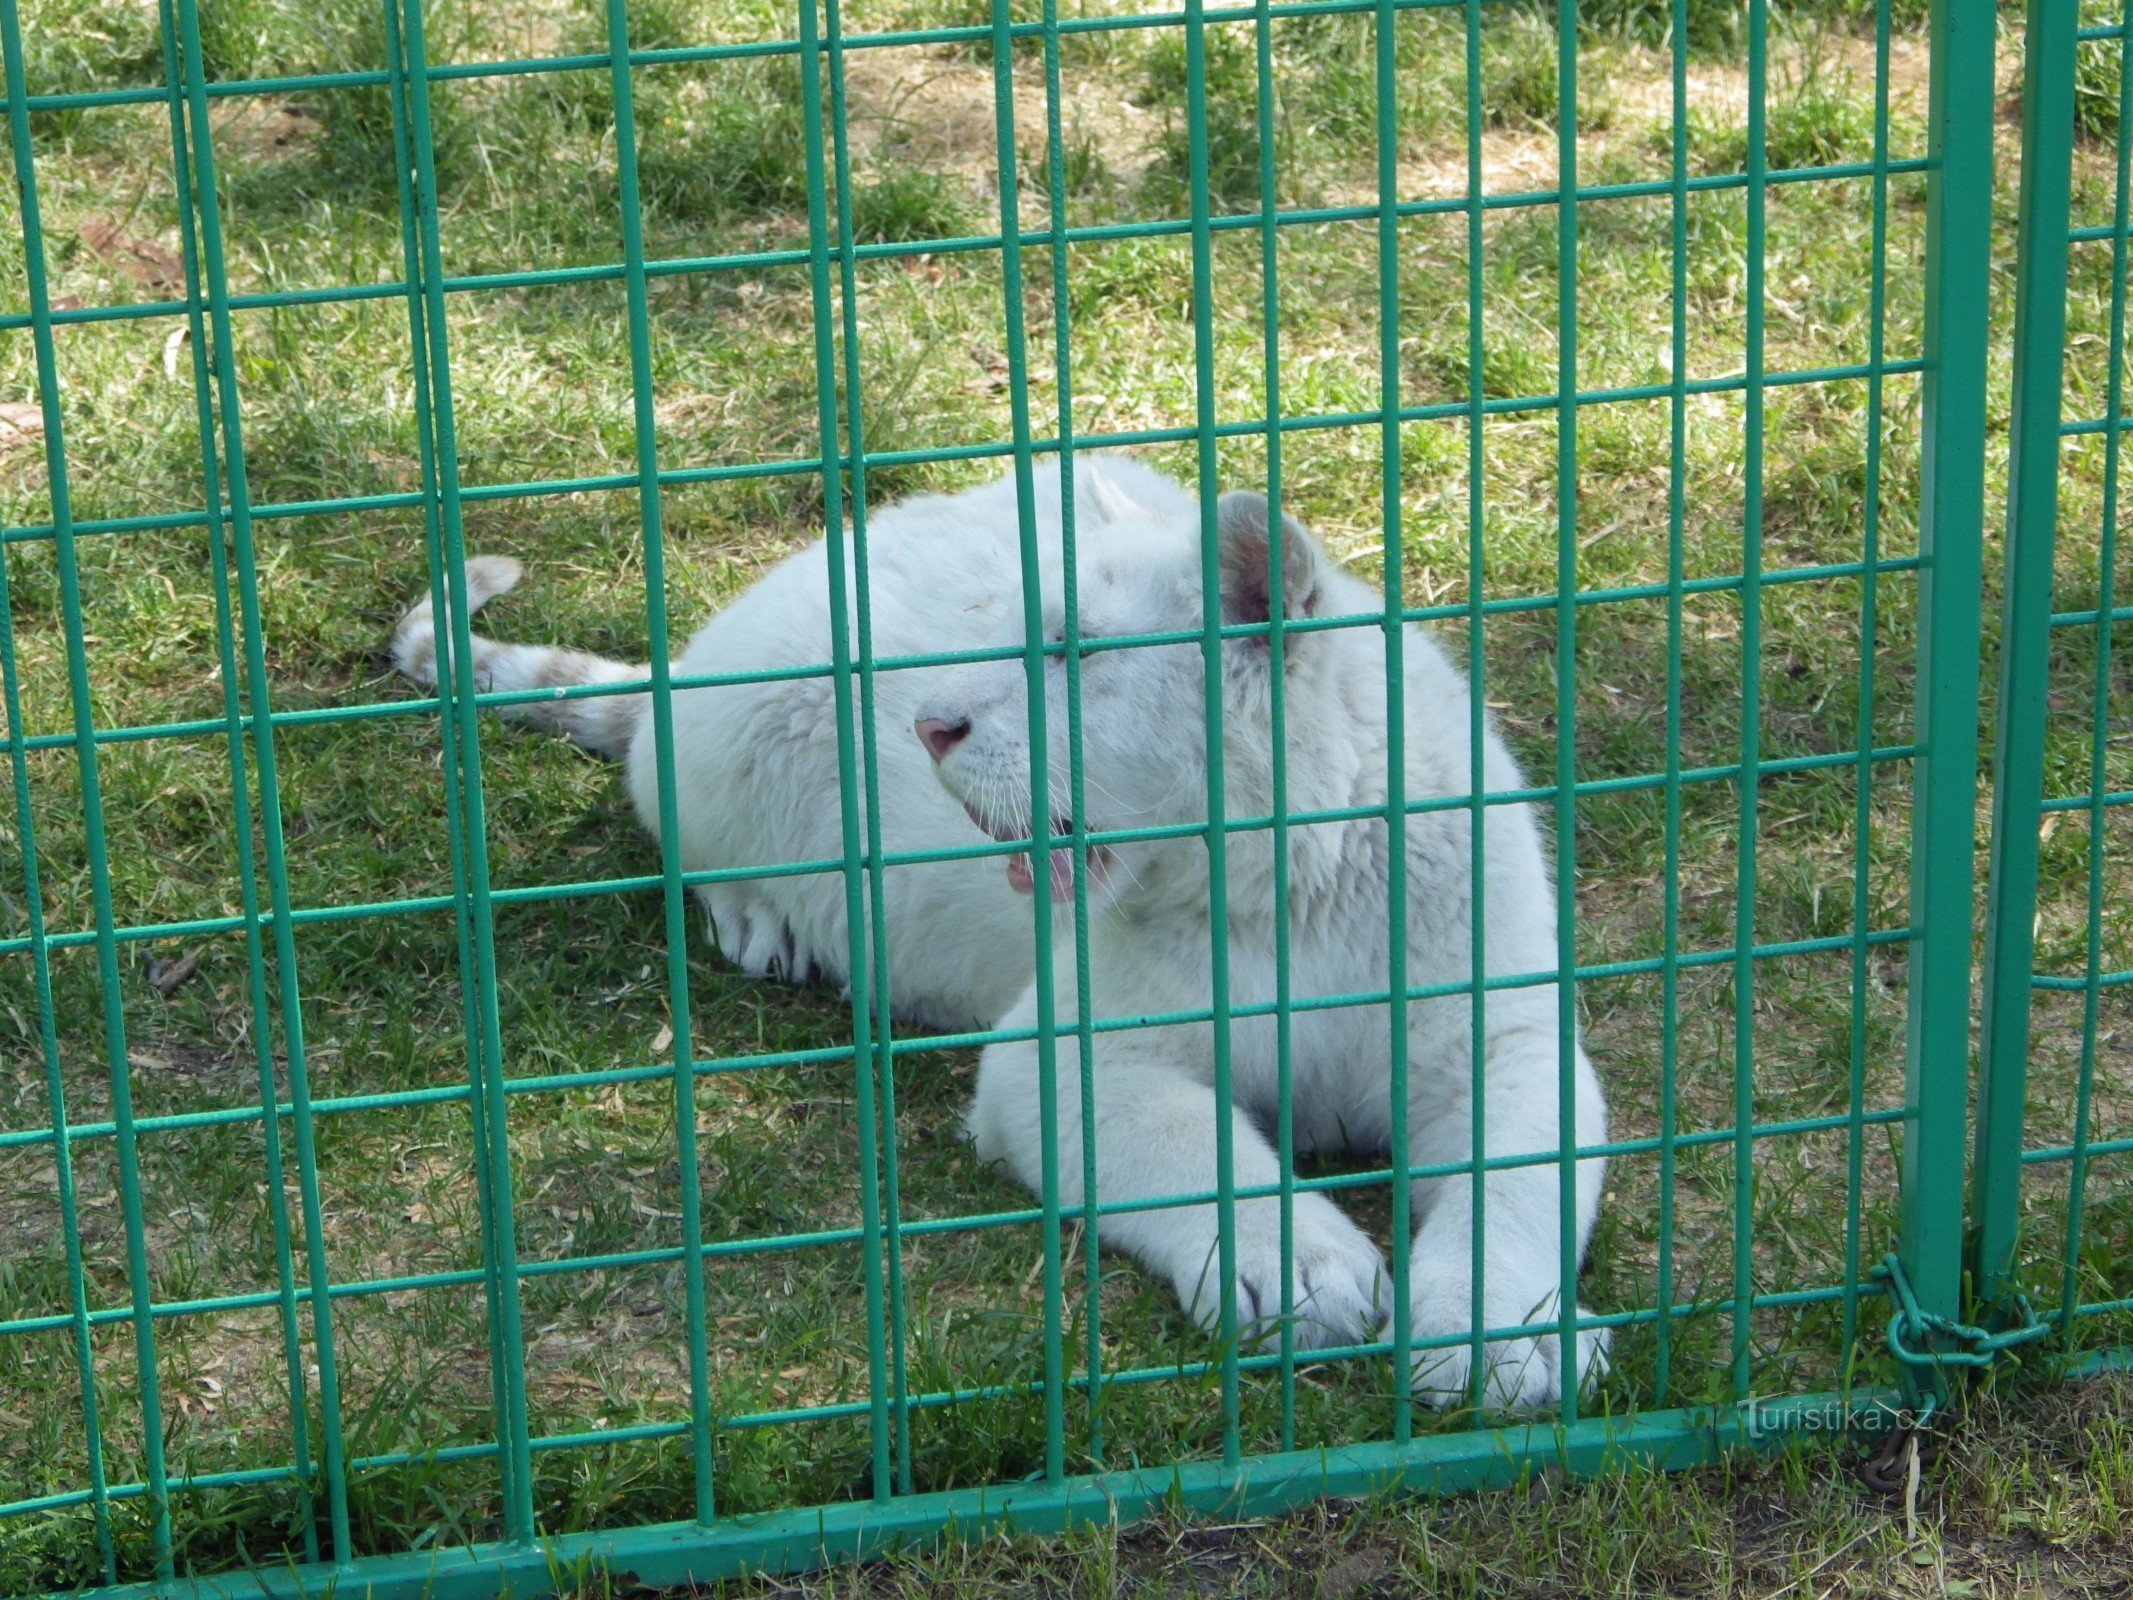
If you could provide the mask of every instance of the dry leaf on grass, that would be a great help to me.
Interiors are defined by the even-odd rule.
[[[171,960],[150,957],[146,963],[146,982],[166,999],[196,973],[204,957],[204,948],[196,947]]]
[[[1010,363],[1006,356],[981,342],[972,342],[969,353],[974,362],[982,369],[980,375],[964,380],[963,387],[967,392],[988,393],[1006,388],[1010,380]]]
[[[107,219],[91,218],[81,224],[78,231],[83,244],[98,258],[142,287],[165,292],[177,289],[183,284],[183,262],[175,252],[157,241],[126,234],[117,223]]]
[[[0,402],[0,454],[41,441],[45,427],[42,409],[38,404],[19,402]]]

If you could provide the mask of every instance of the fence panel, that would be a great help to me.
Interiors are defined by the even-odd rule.
[[[0,1259],[0,1409],[68,1413],[37,1460],[0,1438],[0,1589],[290,1595],[359,1582],[377,1596],[541,1590],[602,1564],[648,1585],[799,1566],[1003,1523],[1036,1531],[1183,1507],[1251,1515],[1316,1497],[1512,1483],[1544,1467],[1668,1466],[1936,1403],[1976,1350],[1963,1270],[1996,17],[1989,0],[1933,0],[1915,117],[1891,0],[1871,13],[1871,116],[1846,147],[1799,130],[1819,62],[1815,19],[1742,7],[1735,59],[1714,55],[1683,0],[1651,49],[1655,140],[1608,137],[1577,0],[1260,0],[1063,17],[1056,2],[891,12],[825,0],[733,37],[676,33],[669,7],[591,6],[553,55],[490,60],[451,7],[385,0],[318,70],[231,77],[201,0],[161,0],[145,86],[33,81],[22,0],[0,0],[22,305],[0,304],[1,370],[38,404],[45,476],[8,489],[0,608],[20,912],[0,898],[0,986],[34,1067],[0,1142],[21,1163],[26,1269]],[[2037,1285],[2013,1262],[2023,1173],[2070,1172],[2060,1317],[2111,1323],[2094,1182],[2118,1138],[2102,1062],[2119,974],[2106,954],[2104,821],[2132,785],[2117,776],[2099,700],[2084,794],[2061,778],[2052,640],[2092,639],[2099,698],[2108,688],[2126,248],[2126,133],[2109,227],[2109,387],[2101,421],[2060,424],[2059,335],[2076,43],[2063,9],[2036,0],[1978,1221],[1986,1285]],[[1263,642],[1271,666],[1265,814],[1208,762],[1194,821],[1099,828],[1083,676],[1109,652],[1189,647],[1210,687],[1227,649]],[[807,859],[710,864],[684,849],[680,697],[804,680],[835,751],[833,826]],[[882,789],[894,677],[978,660],[1012,663],[1030,707],[1033,837],[900,847]],[[1004,466],[1013,490],[1019,633],[993,651],[894,656],[873,601],[887,507]],[[899,1009],[888,907],[895,873],[955,860],[1027,859],[1032,1021],[953,1034]],[[1415,1357],[1458,1351],[1483,1370],[1490,1180],[1533,1169],[1554,1187],[1553,1305],[1534,1310],[1564,1344],[1612,1337],[1613,1369],[1540,1415],[1419,1402]],[[181,299],[82,303],[44,214],[83,186],[39,128],[94,112],[166,120]],[[471,559],[500,538],[626,580],[644,681],[498,691],[477,661]],[[1409,1147],[1409,1041],[1416,1018],[1462,1007],[1467,1095],[1484,1105],[1492,1013],[1546,995],[1556,1127],[1577,1125],[1580,1027],[1609,1082],[1606,1138],[1505,1151],[1477,1109],[1450,1157]],[[1092,636],[1076,575],[1077,458],[1138,447],[1197,491],[1192,625]],[[742,541],[829,529],[822,659],[684,671],[669,607],[727,561],[730,501],[780,496]],[[295,93],[375,142],[344,283],[294,289],[247,253],[272,232],[237,116]],[[1181,842],[1205,865],[1210,937],[1205,1001],[1107,1011],[1091,956],[1093,852]],[[1122,1040],[1204,1028],[1216,1122],[1204,1193],[1106,1198],[1096,1192],[1099,1064]],[[600,804],[477,714],[646,696],[657,871],[637,871],[565,829],[522,845],[538,808]],[[1414,941],[1407,844],[1450,818],[1479,881],[1492,820],[1529,808],[1553,836],[1546,962],[1513,964],[1485,896],[1464,904],[1468,951],[1449,982]],[[220,714],[186,721],[112,699],[130,664],[98,655],[82,577],[203,565]],[[2025,1149],[2023,1065],[2046,1023],[2030,1015],[2028,906],[2050,817],[2087,818],[2072,1129]],[[705,955],[689,896],[818,876],[834,884],[847,994],[766,999]],[[397,697],[355,677],[314,694],[300,664],[336,633],[287,595],[425,563],[438,640],[434,699]],[[1293,806],[1292,659],[1340,631],[1381,651],[1386,742],[1352,806]],[[66,343],[166,323],[186,501],[139,508],[113,486],[136,464],[80,441],[95,408],[126,401],[61,359]],[[919,62],[975,108],[986,202],[886,222],[876,61]],[[1290,617],[1282,538],[1268,537],[1264,623],[1226,620],[1218,489],[1345,521],[1340,563],[1383,581],[1357,615]],[[1311,829],[1355,825],[1388,861],[1376,976],[1330,987],[1291,958],[1292,855]],[[106,803],[121,760],[207,742],[220,766],[202,810],[232,866],[221,912],[138,886],[159,806]],[[1315,1017],[1361,1011],[1390,1061],[1385,1142],[1342,1165],[1300,1163],[1298,1045]],[[1294,1270],[1299,1207],[1349,1203],[1387,1252],[1393,1289],[1384,1329],[1333,1350],[1299,1349]],[[132,976],[157,939],[232,945],[230,988],[255,1082],[218,1098],[157,1074],[187,1022]],[[1141,50],[1183,121],[1104,212],[1085,205],[1103,156],[1076,142],[1069,70]],[[1031,1044],[1043,1148],[1033,1195],[1009,1187],[945,1135],[979,1046]],[[374,342],[391,429],[298,489],[301,347]],[[542,115],[586,162],[596,224],[517,265],[468,222],[568,188],[554,153],[461,142],[481,116]],[[1221,1218],[1205,1337],[1096,1237],[1107,1220],[1185,1202]],[[2041,621],[2063,436],[2101,439],[2101,568],[2083,609]],[[529,344],[613,411],[530,431],[617,469],[499,449],[484,414]],[[1429,1220],[1418,1182],[1455,1186],[1471,1213],[1468,1327],[1418,1329],[1409,1244]],[[1470,682],[1466,772],[1413,789],[1406,703],[1430,627]],[[772,310],[727,352],[778,428],[691,454],[690,344]],[[662,141],[747,107],[778,135],[721,182],[770,197],[746,232]],[[1235,1273],[1240,1209],[1280,1214],[1278,1332],[1250,1346]],[[1368,159],[1300,195],[1286,98],[1344,82],[1357,98],[1314,112]],[[1232,865],[1272,842],[1266,971],[1232,960]],[[206,1171],[243,1173],[220,1227],[253,1236],[196,1277],[182,1217]],[[617,378],[513,316],[541,296],[605,332]],[[191,1406],[197,1348],[271,1353],[224,1383],[220,1419]],[[894,317],[999,341],[973,384]],[[1614,1171],[1580,1305],[1579,1159]],[[1263,1129],[1233,1112],[1265,1025],[1277,1089]],[[1174,303],[1107,345],[1105,323],[1138,274]],[[1822,295],[1860,332],[1830,350],[1787,297]],[[1493,790],[1483,769],[1498,719],[1528,782]],[[982,392],[964,414],[913,422],[911,391]],[[1211,686],[1192,731],[1219,752],[1234,732]],[[1277,1174],[1240,1182],[1238,1139],[1264,1134]],[[409,854],[372,840],[418,816],[439,847]],[[418,1019],[385,1019],[381,975],[420,991]],[[1145,407],[1100,409],[1104,387],[1174,383]],[[1054,853],[1074,860],[1072,908],[1047,901]],[[378,487],[360,462],[405,455],[404,478]]]
[[[2027,40],[2008,530],[2005,559],[1981,1085],[1973,1180],[1974,1263],[1980,1300],[2015,1327],[2043,1320],[2079,1360],[2121,1365],[2133,1285],[2127,1239],[2129,1125],[2124,1101],[2123,986],[2133,975],[2123,942],[2126,767],[2111,721],[2125,717],[2127,686],[2118,632],[2133,615],[2118,599],[2127,280],[2129,134],[2124,18],[2086,23],[2074,4],[2031,5]]]

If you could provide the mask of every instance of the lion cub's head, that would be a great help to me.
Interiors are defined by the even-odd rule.
[[[1198,506],[1164,483],[1165,493],[1135,493],[1135,479],[1091,463],[1078,475],[1075,565],[1080,654],[1078,705],[1071,705],[1065,654],[1065,582],[1059,547],[1045,549],[1039,566],[1047,653],[1043,662],[1046,804],[1055,838],[1072,832],[1075,793],[1070,755],[1070,715],[1079,713],[1083,820],[1088,831],[1201,829],[1208,814],[1208,700],[1205,692],[1202,520]],[[1226,816],[1264,815],[1270,796],[1272,570],[1268,503],[1260,494],[1236,490],[1219,496],[1215,520]],[[1031,722],[1026,659],[967,664],[942,677],[914,725],[943,785],[984,832],[1003,842],[1033,837]],[[1161,833],[1090,849],[1091,888],[1111,902],[1205,876],[1205,849],[1198,834]],[[1284,515],[1279,532],[1281,610],[1289,621],[1315,614],[1330,581],[1346,584],[1302,525]],[[1336,635],[1308,632],[1284,637],[1285,705],[1290,724],[1311,716],[1309,675],[1297,670]],[[1048,894],[1062,904],[1073,899],[1073,855],[1062,848],[1051,855]],[[1026,855],[1006,857],[1007,880],[1022,893],[1035,887]],[[1024,645],[1023,613],[1017,604],[1000,643]]]

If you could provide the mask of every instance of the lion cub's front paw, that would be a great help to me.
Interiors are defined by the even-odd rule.
[[[1560,1334],[1550,1331],[1527,1337],[1494,1341],[1483,1347],[1484,1370],[1477,1394],[1483,1409],[1504,1411],[1532,1410],[1558,1403],[1564,1391]],[[1417,1351],[1413,1359],[1413,1395],[1431,1405],[1446,1409],[1469,1403],[1473,1348],[1468,1341]],[[1467,1306],[1451,1307],[1441,1296],[1417,1295],[1411,1327],[1416,1341],[1471,1333]],[[1606,1329],[1586,1329],[1576,1333],[1578,1387],[1581,1393],[1606,1372],[1609,1337]],[[1522,1319],[1510,1314],[1489,1317],[1490,1326],[1505,1326],[1516,1321],[1553,1330],[1558,1296],[1551,1292]],[[1580,1306],[1580,1320],[1590,1315]]]
[[[1333,1203],[1320,1194],[1306,1193],[1294,1198],[1290,1304],[1294,1341],[1298,1349],[1315,1349],[1367,1342],[1383,1321],[1390,1303],[1390,1279],[1376,1245]],[[1278,1346],[1283,1315],[1279,1214],[1271,1202],[1254,1202],[1239,1208],[1235,1282],[1239,1340],[1246,1348],[1271,1349]],[[1203,1328],[1214,1331],[1221,1321],[1218,1258],[1209,1258],[1205,1271],[1179,1289],[1186,1309]]]

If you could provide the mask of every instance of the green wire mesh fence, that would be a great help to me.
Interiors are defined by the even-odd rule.
[[[2122,1348],[2088,1332],[2126,1310],[2123,1055],[2115,1024],[2127,975],[2121,919],[2112,917],[2126,784],[2110,721],[2124,710],[2123,662],[2114,660],[2114,633],[2128,618],[2117,579],[2129,192],[2123,18],[2086,23],[2076,7],[2033,7],[2029,19],[2018,242],[2013,416],[1982,1050],[1975,1170],[1978,1290],[1985,1303],[2040,1318],[2105,1365],[2122,1365]]]
[[[622,0],[594,15],[584,48],[498,61],[433,42],[439,9],[385,0],[354,66],[326,73],[231,76],[212,11],[162,0],[137,87],[34,80],[42,40],[1,0],[21,301],[1,315],[39,409],[45,476],[9,516],[0,593],[16,884],[0,952],[26,1064],[0,1139],[26,1201],[0,1215],[0,1573],[22,1591],[138,1585],[158,1593],[315,1588],[336,1571],[378,1593],[483,1592],[560,1583],[588,1563],[657,1583],[803,1564],[1002,1520],[1037,1529],[1136,1514],[1164,1503],[1261,1511],[1319,1494],[1509,1482],[1536,1464],[1675,1466],[1802,1429],[1878,1425],[1943,1398],[1950,1373],[2027,1340],[2034,1307],[2093,1348],[2124,1305],[2123,1216],[2105,1164],[2123,1152],[2111,1090],[2112,630],[2128,137],[2118,116],[2105,214],[2075,227],[2069,196],[2097,184],[2095,151],[2074,136],[2079,50],[2118,50],[2120,23],[2078,28],[2068,6],[2032,6],[1986,1025],[1975,1155],[1968,1111],[1993,213],[1994,9],[1936,0],[1907,79],[1913,20],[1881,2],[1861,46],[1873,114],[1856,151],[1785,136],[1772,121],[1773,17],[1755,0],[1740,31],[1740,102],[1701,103],[1687,0],[1674,0],[1653,75],[1661,145],[1595,150],[1577,6],[1534,12],[1505,0],[1323,0],[1065,16],[998,1],[950,26],[848,28],[835,0],[733,18],[736,38],[648,44]],[[1367,452],[1383,612],[1257,625],[1277,663],[1290,634],[1376,630],[1398,731],[1399,660],[1411,624],[1431,625],[1464,661],[1477,734],[1485,703],[1549,700],[1525,725],[1541,782],[1408,796],[1396,737],[1382,819],[1530,804],[1549,819],[1557,853],[1556,966],[1372,993],[1293,993],[1281,947],[1271,1005],[1235,1001],[1216,939],[1210,1005],[1136,1017],[1053,991],[1052,940],[1089,932],[1078,871],[1071,919],[1032,910],[1036,1020],[1030,1029],[930,1035],[895,1021],[882,922],[886,874],[927,860],[1072,853],[1137,836],[1090,831],[1083,793],[1079,674],[1107,651],[1192,643],[1218,662],[1213,490],[1245,476],[1277,505],[1309,486],[1311,451]],[[1180,1326],[1095,1249],[1114,1206],[1063,1201],[1054,1154],[1034,1205],[973,1173],[952,1144],[951,1052],[1032,1039],[1050,1092],[1089,1082],[1108,1037],[1188,1021],[1214,1037],[1218,1099],[1229,1095],[1227,1036],[1313,1009],[1381,1007],[1395,1042],[1411,1005],[1471,1002],[1477,1047],[1490,994],[1551,987],[1559,996],[1562,1095],[1580,1007],[1617,1109],[1608,1142],[1538,1157],[1563,1175],[1591,1154],[1615,1163],[1582,1316],[1567,1212],[1558,1332],[1604,1328],[1615,1370],[1550,1416],[1438,1418],[1410,1392],[1407,1245],[1412,1177],[1484,1180],[1482,1130],[1467,1160],[1417,1168],[1392,1116],[1391,1149],[1361,1170],[1298,1170],[1286,1117],[1272,1195],[1222,1176],[1205,1204],[1334,1192],[1392,1243],[1393,1318],[1380,1339],[1312,1355],[1242,1344],[1233,1287],[1209,1339]],[[1036,772],[1068,751],[1065,818],[1032,841],[881,850],[875,685],[972,658],[876,656],[867,585],[868,511],[915,482],[1006,465],[1025,572],[1042,557],[1033,505],[1041,476],[1071,505],[1076,458],[1098,448],[1166,452],[1202,490],[1205,615],[1197,632],[1084,639],[1070,586],[1061,638],[1026,585],[1024,645]],[[511,507],[538,519],[607,496],[644,631],[662,840],[657,871],[562,872],[526,857],[506,739],[475,714],[551,693],[477,683],[465,563]],[[841,776],[833,853],[764,867],[690,870],[676,831],[674,694],[811,675],[827,684]],[[517,270],[457,271],[444,154],[485,102],[449,98],[525,81],[599,100],[621,254]],[[384,272],[308,287],[240,288],[234,114],[220,108],[348,96],[390,150]],[[605,305],[627,365],[626,471],[517,478],[476,473],[471,307],[620,289]],[[677,675],[668,600],[703,534],[700,493],[820,486],[832,658],[804,668]],[[648,74],[775,70],[794,87],[784,174],[805,240],[660,255],[647,194],[665,114],[638,109]],[[413,470],[390,488],[264,493],[254,327],[361,314],[403,353],[391,401]],[[794,283],[807,438],[742,459],[678,465],[662,314],[695,285]],[[449,619],[435,697],[290,691],[292,621],[275,574],[336,529],[383,526],[403,583],[426,559],[432,602]],[[855,77],[867,60],[959,51],[984,87],[989,212],[964,226],[881,230],[854,144]],[[54,290],[52,151],[40,127],[106,111],[153,117],[178,241],[151,298],[86,303]],[[976,438],[882,446],[910,379],[869,322],[869,272],[981,273],[999,320],[998,426]],[[849,935],[850,1001],[780,1019],[691,948],[695,889],[776,875],[840,878]],[[116,504],[70,442],[74,339],[153,327],[189,391],[187,495],[143,510]],[[1178,41],[1174,203],[1151,216],[1077,216],[1068,67],[1077,49]],[[1179,413],[1090,428],[1090,349],[1077,291],[1112,249],[1169,249]],[[122,555],[160,556],[200,594],[219,710],[136,720],[94,613]],[[137,820],[107,798],[108,768],[169,747],[210,750],[225,792],[205,800],[216,905],[137,915]],[[1370,180],[1351,195],[1296,196],[1282,167],[1288,31],[1336,25],[1368,111],[1349,128]],[[219,996],[243,1088],[174,1089],[139,960],[159,940],[242,949]],[[1770,315],[1810,286],[1772,272],[1841,217],[1861,247],[1843,286],[1863,330],[1859,347],[1797,360]],[[413,868],[336,855],[299,796],[412,785],[442,843]],[[1489,42],[1507,18],[1545,33],[1556,109],[1504,181]],[[1602,307],[1585,282],[1644,226],[1656,320],[1634,371],[1580,336]],[[531,914],[613,914],[655,959],[616,990],[573,991]],[[1204,840],[1218,927],[1232,838],[1342,819],[1290,810],[1280,673],[1269,815],[1237,815],[1209,776]],[[527,997],[549,989],[570,1014],[658,1005],[655,1045],[595,1033],[594,1064],[529,1044]],[[658,1334],[582,1383],[553,1335],[595,1301]],[[1285,355],[1298,300],[1335,302],[1362,330],[1342,352],[1365,394]],[[461,1209],[443,1245],[373,1247],[426,1158]],[[189,1272],[165,1213],[201,1206],[248,1239],[240,1285]],[[400,964],[446,1000],[427,1030],[395,1035],[365,1010],[365,963]],[[755,1101],[804,1085],[827,1142],[823,1207]],[[1824,405],[1845,430],[1817,468],[1845,488],[1802,535],[1791,429]],[[1464,115],[1419,176],[1403,153],[1403,92],[1433,70]],[[1595,483],[1645,484],[1645,566],[1613,562]],[[2095,416],[2062,418],[2073,314],[2107,331]],[[599,1205],[548,1199],[566,1168],[632,1197],[640,1160],[650,1229],[602,1229]],[[2062,852],[2084,827],[2080,892],[2046,909],[2038,843]],[[2069,1078],[2062,1133],[2025,1114],[2024,1068]],[[1512,316],[1492,256],[1547,282],[1545,324]],[[2070,504],[2101,530],[2054,587],[2054,523]],[[1808,827],[1834,864],[1827,914],[1785,830]],[[1621,834],[1645,841],[1634,907],[1606,899]],[[1447,382],[1418,369],[1415,345],[1443,288]],[[1526,513],[1540,578],[1522,580],[1497,553]],[[797,1331],[759,1304],[839,1294]],[[2070,312],[2068,250],[2109,258]],[[1499,480],[1501,454],[1535,435],[1533,484]],[[1299,240],[1353,241],[1340,274],[1297,255]],[[202,1347],[247,1346],[201,1400]],[[1068,681],[1066,726],[1046,726],[1047,659]],[[1404,970],[1398,849],[1387,970]],[[199,1172],[237,1174],[237,1199],[201,1201]],[[2017,1219],[2049,1188],[2057,1235]],[[1738,324],[1700,325],[1717,283]],[[1811,636],[1835,634],[1841,664],[1817,667]]]

